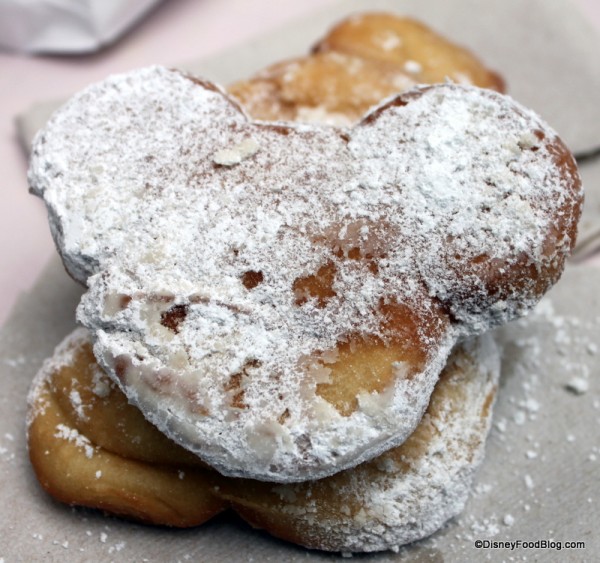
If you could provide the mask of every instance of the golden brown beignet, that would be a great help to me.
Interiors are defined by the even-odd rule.
[[[227,504],[213,494],[206,478],[208,470],[197,457],[169,440],[146,420],[137,409],[127,403],[126,398],[102,371],[94,359],[87,331],[79,328],[58,347],[53,357],[46,362],[34,381],[30,392],[28,422],[28,443],[30,458],[38,479],[45,490],[61,502],[101,509],[111,513],[155,524],[183,527],[199,525],[223,510]]]
[[[359,119],[370,108],[389,96],[409,89],[418,84],[434,84],[449,80],[504,92],[505,86],[501,76],[488,69],[469,51],[451,42],[416,20],[385,13],[373,13],[353,16],[336,25],[313,49],[310,55],[272,65],[251,78],[237,82],[229,87],[229,91],[254,119],[328,123],[336,125],[347,125]]]

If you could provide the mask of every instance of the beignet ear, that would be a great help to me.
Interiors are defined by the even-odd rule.
[[[476,90],[452,84],[421,87],[394,98],[372,111],[352,133],[351,150],[365,159],[364,184],[396,185],[403,201],[403,219],[410,234],[422,280],[429,292],[447,306],[453,319],[460,322],[468,333],[480,333],[488,327],[503,323],[529,310],[558,279],[574,243],[583,200],[581,182],[574,159],[559,137],[534,113],[508,98],[490,90]]]

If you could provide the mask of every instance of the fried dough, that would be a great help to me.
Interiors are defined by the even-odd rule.
[[[461,84],[469,84],[502,92],[506,91],[504,82],[498,74],[488,69],[469,51],[451,42],[416,20],[387,13],[368,13],[353,16],[336,25],[323,39],[316,44],[309,55],[274,64],[249,79],[234,83],[228,89],[253,118],[270,121],[280,120],[324,123],[347,126],[358,120],[373,106],[390,96],[407,90],[419,84],[431,84],[449,81]]]
[[[85,506],[158,525],[197,526],[229,505],[251,524],[282,538],[312,548],[334,551],[373,551],[393,548],[429,535],[462,510],[475,471],[483,456],[485,439],[489,429],[499,372],[499,353],[489,335],[461,345],[453,353],[437,385],[428,408],[417,429],[403,445],[357,467],[319,481],[285,485],[223,477],[205,467],[195,456],[168,440],[133,407],[93,360],[89,335],[81,328],[67,337],[37,375],[29,394],[28,443],[31,460],[40,483],[52,496],[65,503]]]

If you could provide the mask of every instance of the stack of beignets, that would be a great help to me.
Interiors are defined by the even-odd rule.
[[[58,111],[34,142],[30,172],[31,189],[46,200],[53,234],[68,272],[87,286],[77,317],[90,331],[72,336],[36,380],[31,395],[30,451],[35,470],[46,489],[65,502],[95,506],[150,522],[181,526],[197,524],[230,505],[249,522],[303,545],[329,550],[370,551],[395,547],[430,534],[463,508],[472,471],[481,458],[498,371],[497,351],[489,340],[463,342],[528,311],[558,278],[574,241],[583,196],[574,160],[555,133],[533,113],[495,91],[459,84],[420,86],[388,99],[350,127],[372,104],[421,80],[440,81],[445,78],[502,90],[502,81],[468,54],[413,21],[378,14],[353,17],[335,28],[308,57],[275,66],[230,90],[254,121],[215,84],[157,67],[112,77],[83,91]],[[75,459],[72,471],[85,486],[61,483],[66,465],[47,460],[61,456]],[[106,397],[93,392],[95,381],[106,381],[91,354],[111,378]],[[120,477],[138,470],[146,475],[144,488]],[[124,415],[122,430],[115,427],[114,408]],[[176,453],[161,432],[185,448]],[[297,124],[292,119],[339,125]]]
[[[184,527],[199,525],[230,506],[251,524],[284,539],[312,548],[339,551],[370,551],[388,549],[426,537],[462,510],[467,498],[472,477],[483,456],[499,374],[499,355],[493,339],[488,335],[456,347],[437,383],[426,413],[411,436],[402,445],[356,467],[321,480],[292,484],[279,484],[224,477],[206,467],[195,455],[171,442],[143,417],[95,362],[87,330],[79,329],[69,335],[39,372],[32,385],[29,400],[29,448],[33,466],[44,489],[62,502],[102,509],[112,513],[156,524]]]

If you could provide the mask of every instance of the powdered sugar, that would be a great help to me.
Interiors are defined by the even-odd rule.
[[[48,382],[51,375],[64,367],[71,366],[75,355],[83,343],[89,341],[89,335],[87,330],[80,328],[74,331],[60,343],[52,356],[45,361],[32,382],[28,396],[28,410],[27,427],[31,424],[36,417],[44,414],[48,404],[44,389]],[[54,436],[72,443],[83,450],[87,458],[92,458],[96,450],[96,446],[75,428],[62,423],[56,425]],[[77,390],[71,389],[68,396],[76,416],[81,420],[87,420],[86,406]]]
[[[81,395],[76,389],[72,389],[69,394],[69,398],[73,407],[75,412],[79,419],[83,420],[87,420],[89,418],[85,412],[85,408],[82,402]]]
[[[45,401],[41,399],[43,387],[48,379],[49,375],[56,372],[63,367],[71,365],[75,353],[82,343],[89,340],[88,330],[80,328],[72,332],[68,337],[64,339],[56,349],[51,357],[45,360],[32,382],[29,391],[27,401],[29,406],[27,424],[28,426],[37,415],[42,414],[47,405]],[[79,400],[79,405],[81,408],[81,414],[85,417],[84,410]]]
[[[539,297],[538,281],[523,276],[526,266],[536,269],[546,287],[554,278],[571,244],[569,228],[553,231],[558,209],[569,227],[576,220],[580,194],[574,194],[576,179],[557,167],[549,151],[555,134],[525,109],[493,93],[446,84],[405,98],[409,105],[390,103],[350,131],[305,126],[252,124],[212,86],[204,87],[177,73],[155,68],[113,78],[83,92],[58,113],[36,142],[30,177],[32,186],[48,203],[53,230],[69,271],[82,280],[94,273],[79,311],[80,319],[94,331],[97,358],[155,424],[225,473],[283,480],[322,476],[372,456],[404,440],[417,423],[452,344],[459,335],[479,332],[528,310]],[[299,367],[314,353],[330,351],[353,334],[385,340],[380,304],[395,301],[418,312],[427,362],[411,379],[396,377],[391,395],[374,410],[377,397],[361,401],[367,407],[344,417],[315,392],[318,383]],[[335,277],[324,303],[312,295],[300,305],[293,284],[332,262]],[[240,374],[245,407],[235,406],[227,389],[233,374]],[[249,272],[256,285],[250,288],[243,281]],[[348,258],[355,247],[362,259]],[[251,143],[256,150],[235,150]]]
[[[277,486],[270,489],[282,500],[281,507],[269,507],[270,511],[282,510],[282,522],[289,517],[293,520],[303,544],[324,549],[347,552],[393,549],[428,536],[461,511],[467,499],[473,474],[483,458],[484,445],[490,426],[493,399],[498,382],[500,365],[498,351],[491,337],[487,336],[458,347],[448,364],[448,372],[439,383],[430,407],[413,437],[397,451],[391,450],[370,463],[320,482]],[[242,489],[237,498],[235,492],[224,496],[242,504],[246,501],[253,507],[253,499],[247,500]]]
[[[499,356],[492,339],[486,336],[478,343],[472,343],[465,349],[458,351],[458,368],[462,374],[457,385],[463,386],[462,405],[456,411],[450,399],[446,398],[446,408],[434,413],[423,421],[444,429],[433,436],[419,463],[413,465],[409,463],[409,470],[400,479],[398,474],[361,484],[363,488],[359,496],[367,511],[366,520],[361,530],[352,530],[352,546],[361,545],[361,551],[365,550],[364,543],[371,549],[388,549],[394,545],[403,545],[427,536],[442,526],[445,521],[461,512],[468,496],[473,473],[483,458],[485,440],[491,423],[491,408],[487,411],[483,406],[495,391],[499,375]]]
[[[83,449],[87,458],[92,458],[96,449],[86,436],[79,433],[77,429],[69,427],[61,423],[56,426],[56,432],[53,436],[74,443],[79,448]]]

